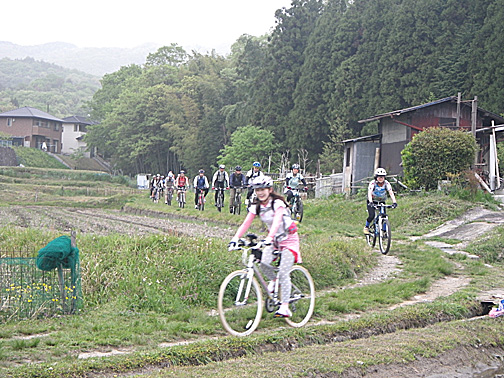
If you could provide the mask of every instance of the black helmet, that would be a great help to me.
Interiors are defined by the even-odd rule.
[[[300,165],[298,164],[293,164],[292,167],[292,169],[298,169],[299,170],[300,169]]]
[[[242,167],[240,166],[236,166],[235,169],[237,171],[241,171],[242,169]]]

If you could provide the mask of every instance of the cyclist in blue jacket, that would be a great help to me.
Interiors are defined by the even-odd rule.
[[[369,225],[373,220],[375,216],[375,210],[374,205],[380,203],[385,203],[388,193],[390,197],[393,202],[393,208],[397,207],[396,199],[391,185],[385,178],[387,174],[386,170],[383,168],[377,168],[374,174],[374,180],[371,181],[368,186],[367,201],[367,207],[368,215],[365,226],[363,230],[364,234],[369,234]]]
[[[199,208],[198,207],[198,189],[203,190],[205,199],[208,193],[209,189],[209,183],[207,178],[205,175],[205,171],[201,168],[198,175],[194,178],[193,182],[193,186],[195,190],[195,209]]]

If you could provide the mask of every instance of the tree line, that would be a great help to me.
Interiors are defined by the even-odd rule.
[[[243,35],[233,44],[230,55],[188,53],[175,43],[148,55],[145,65],[129,65],[103,77],[100,89],[89,104],[93,117],[101,123],[90,128],[85,140],[125,173],[154,173],[183,168],[194,173],[199,169],[211,170],[220,162],[245,166],[256,160],[277,171],[281,164],[304,161],[311,172],[319,168],[324,173],[341,170],[342,159],[341,140],[376,132],[376,124],[361,125],[356,121],[381,113],[416,105],[462,92],[465,99],[477,95],[480,106],[498,114],[503,112],[504,96],[503,79],[504,55],[501,50],[504,39],[499,27],[504,18],[504,0],[293,0],[290,7],[276,10],[276,26],[270,34],[262,36]]]

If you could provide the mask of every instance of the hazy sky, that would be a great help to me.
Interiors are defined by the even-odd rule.
[[[143,0],[138,1],[118,0],[9,0],[1,3],[0,40],[6,41],[22,45],[33,45],[51,42],[67,42],[82,47],[133,47],[146,43],[165,45],[176,43],[182,46],[213,48],[219,50],[224,46],[230,46],[242,33],[258,36],[268,32],[275,24],[274,13],[276,9],[290,6],[291,0]]]

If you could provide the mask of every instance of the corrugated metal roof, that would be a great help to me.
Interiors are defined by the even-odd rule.
[[[367,139],[372,140],[378,139],[380,138],[382,134],[375,134],[373,135],[365,136],[352,139],[343,140],[342,143],[354,142],[359,141],[363,141]]]
[[[47,113],[31,107],[24,107],[13,110],[2,113],[0,113],[0,117],[25,118],[39,118],[59,122],[63,122],[63,120],[53,116]]]
[[[387,117],[400,116],[401,114],[435,105],[446,102],[457,101],[457,96],[452,96],[444,98],[438,100],[416,106],[385,113],[374,116],[363,120],[359,120],[358,123],[364,123],[376,120]],[[496,114],[478,107],[477,110],[487,116],[489,116],[494,119],[500,123],[504,123],[504,118]],[[460,105],[469,106],[473,106],[466,101],[462,101]]]
[[[358,123],[365,123],[371,121],[377,120],[385,117],[396,116],[412,111],[438,104],[458,99],[455,95],[448,97],[431,102],[416,106],[390,112],[377,115],[363,120],[359,120]]]

